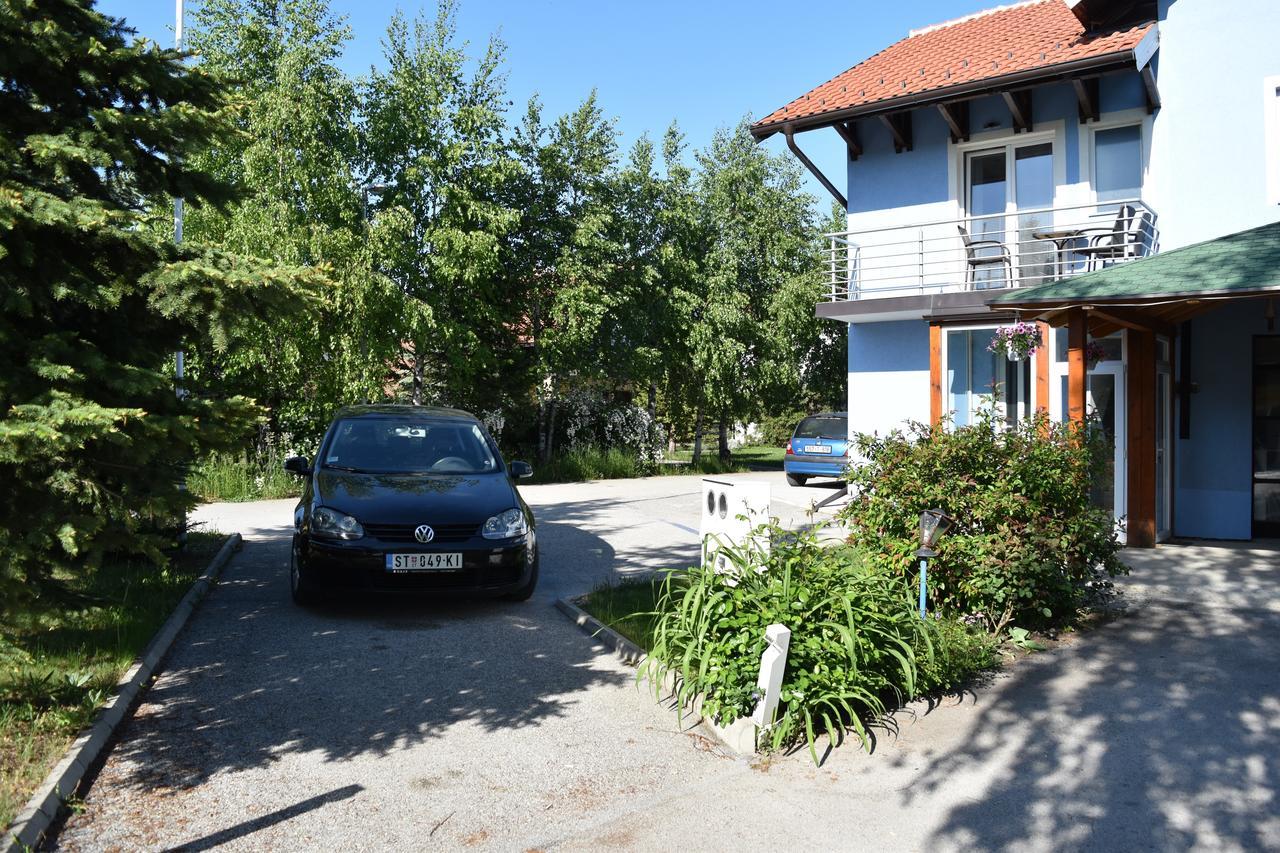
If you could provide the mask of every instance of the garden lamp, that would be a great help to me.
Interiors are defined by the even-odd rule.
[[[922,619],[926,616],[927,565],[929,558],[938,556],[934,547],[941,538],[952,526],[954,519],[939,509],[930,509],[922,512],[919,519],[919,528],[921,547],[915,552],[920,561],[920,579],[919,612]]]

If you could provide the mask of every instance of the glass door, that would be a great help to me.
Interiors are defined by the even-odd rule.
[[[1123,337],[1116,336],[1097,340],[1106,354],[1100,362],[1087,373],[1086,411],[1095,425],[1101,432],[1108,450],[1103,471],[1094,485],[1092,499],[1096,506],[1110,509],[1115,519],[1121,522],[1127,510],[1126,485],[1126,471],[1127,443],[1125,378],[1123,357]],[[1124,542],[1126,537],[1122,527],[1120,537]]]
[[[1041,283],[1056,277],[1057,243],[1036,235],[1052,234],[1052,210],[1055,193],[1053,147],[1051,142],[1012,143],[969,153],[966,157],[965,201],[970,239],[977,241],[998,241],[1003,247],[989,245],[976,249],[967,259],[966,281],[976,289]]]
[[[1006,215],[1009,199],[1005,148],[970,153],[967,157],[967,210],[969,239],[977,243],[989,243],[993,241],[1007,245],[1006,230]],[[973,247],[966,252],[966,280],[974,290],[1007,286],[1011,270],[1002,260],[1003,254],[999,246],[985,245]]]
[[[1253,352],[1253,406],[1254,410],[1252,484],[1253,521],[1252,532],[1255,537],[1280,537],[1280,336],[1255,336]]]

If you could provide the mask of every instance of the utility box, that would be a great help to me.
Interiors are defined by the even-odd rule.
[[[767,553],[769,546],[768,533],[755,530],[770,521],[770,485],[766,482],[704,478],[702,482],[701,523],[700,527],[704,567],[710,560],[718,573],[728,571],[731,567],[721,549],[725,546],[736,548],[749,548]]]

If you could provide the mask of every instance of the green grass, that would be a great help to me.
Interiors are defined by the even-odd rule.
[[[274,451],[252,457],[215,455],[194,466],[187,478],[187,488],[206,502],[232,501],[232,502],[295,497],[300,494],[301,479],[283,470],[284,456]]]
[[[7,826],[53,765],[112,692],[115,685],[157,631],[224,541],[222,535],[192,532],[185,550],[168,566],[162,568],[141,560],[108,562],[95,571],[82,576],[60,578],[85,601],[75,604],[44,603],[42,610],[7,617],[0,625],[0,826]]]
[[[732,470],[781,470],[785,451],[784,447],[762,446],[744,446],[731,451],[731,462]],[[691,460],[693,452],[689,449],[679,449],[673,454],[668,454],[669,459],[686,461]],[[709,447],[704,447],[703,459],[704,465],[709,460],[716,464],[717,449],[713,442]]]
[[[652,647],[656,605],[660,591],[661,578],[627,579],[598,586],[584,597],[580,603],[583,609],[605,625],[611,628],[646,650]]]

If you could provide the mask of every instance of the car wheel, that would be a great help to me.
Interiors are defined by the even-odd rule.
[[[803,487],[807,481],[807,476],[801,475],[795,475],[788,473],[786,476],[786,480],[789,485],[795,487]]]
[[[318,600],[318,595],[313,584],[305,576],[297,556],[297,548],[295,543],[290,552],[290,590],[292,599],[295,604],[305,606],[313,604]]]
[[[529,579],[527,583],[521,587],[505,596],[508,600],[517,601],[526,601],[531,598],[535,590],[538,579],[539,573],[538,561],[535,559],[534,565]]]

